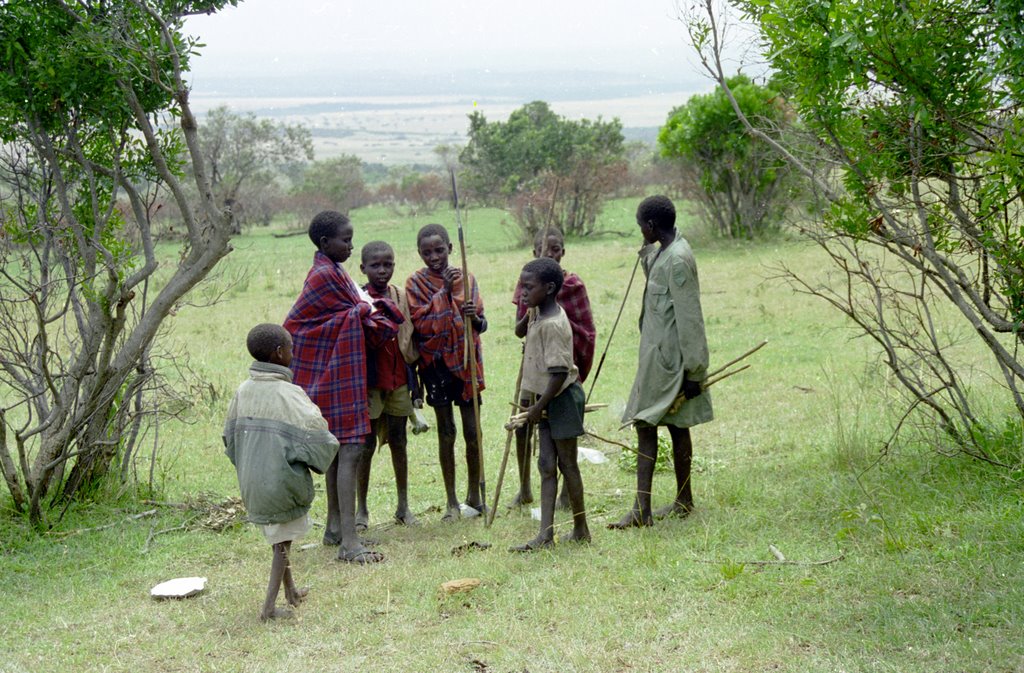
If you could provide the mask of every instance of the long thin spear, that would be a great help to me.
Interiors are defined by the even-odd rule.
[[[479,486],[482,506],[486,507],[486,474],[484,466],[484,451],[479,403],[479,385],[477,369],[476,351],[473,338],[473,327],[472,320],[464,320],[465,340],[469,363],[474,415],[477,438],[479,469]],[[454,169],[449,168],[450,174],[462,265],[464,301],[472,300],[471,284],[468,268],[464,230],[460,213],[456,179]]]
[[[633,269],[616,318],[602,354],[597,368],[593,377],[590,388],[584,401],[589,402],[590,398],[600,374],[604,361],[609,349],[627,300],[639,265],[641,260],[641,255],[638,251],[638,255]]]

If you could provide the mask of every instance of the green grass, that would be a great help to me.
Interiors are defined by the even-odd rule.
[[[1024,669],[1024,516],[1021,486],[993,468],[901,443],[879,462],[879,446],[889,435],[894,408],[869,345],[824,306],[769,278],[780,261],[814,276],[824,263],[812,247],[782,238],[753,245],[718,241],[688,230],[698,258],[712,360],[723,363],[765,338],[770,344],[751,359],[752,368],[714,388],[715,422],[695,428],[695,515],[636,532],[608,532],[603,526],[630,506],[634,477],[618,468],[614,447],[583,443],[607,451],[612,461],[582,467],[595,543],[525,557],[504,550],[533,536],[536,524],[527,513],[501,513],[489,530],[476,519],[446,526],[438,522],[443,495],[433,435],[411,437],[410,502],[424,524],[407,530],[386,525],[395,504],[389,459],[377,454],[371,491],[372,532],[389,561],[368,569],[337,564],[331,549],[317,548],[294,554],[295,577],[313,590],[294,621],[263,625],[257,620],[270,562],[269,548],[253,527],[150,534],[187,523],[186,512],[162,507],[157,517],[120,521],[151,506],[87,504],[74,508],[54,530],[39,537],[5,504],[1,516],[0,671],[80,670],[85,671],[616,671],[1012,671]],[[219,441],[223,412],[248,365],[243,336],[258,321],[282,321],[310,265],[313,249],[305,237],[278,238],[261,228],[241,237],[222,266],[222,278],[199,289],[199,298],[224,297],[212,308],[181,307],[169,336],[207,385],[195,388],[187,424],[161,424],[156,474],[161,500],[179,502],[197,494],[236,495],[238,485]],[[494,493],[519,350],[512,325],[511,291],[527,252],[516,248],[499,211],[472,211],[466,222],[471,268],[479,277],[491,328],[483,337],[487,382],[483,412],[489,497]],[[637,247],[632,201],[612,202],[602,217],[605,228],[630,234],[570,242],[564,264],[586,281],[597,319],[599,356],[619,307]],[[637,281],[592,398],[610,407],[587,418],[595,433],[629,443],[631,434],[617,429],[634,371],[642,281]],[[401,222],[379,209],[353,213],[357,245],[379,237],[397,248],[399,282],[420,265],[414,251],[415,230],[427,221],[453,222],[450,212]],[[159,581],[191,574],[210,578],[206,594],[180,602],[152,602],[147,590]],[[474,592],[442,597],[439,584],[466,576],[483,580]],[[771,543],[796,562],[841,559],[825,565],[763,566]],[[655,503],[666,503],[673,486],[670,473],[655,478]],[[490,542],[493,547],[455,558],[449,550],[467,541]],[[995,399],[994,386],[979,372],[976,390]],[[516,485],[511,470],[502,490],[507,503]],[[323,496],[314,503],[314,519],[324,520]],[[104,530],[74,532],[119,521]]]

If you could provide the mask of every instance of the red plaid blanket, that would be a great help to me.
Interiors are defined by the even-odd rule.
[[[302,387],[320,409],[332,432],[342,444],[361,443],[370,430],[367,397],[366,340],[369,335],[373,340],[388,339],[397,333],[397,326],[388,316],[387,311],[371,312],[371,306],[360,301],[356,286],[346,272],[318,250],[300,295],[285,320],[284,326],[293,336],[293,358],[291,366],[294,383]]]
[[[415,332],[416,341],[421,357],[421,366],[427,366],[436,359],[440,358],[452,374],[464,382],[463,399],[472,399],[472,388],[470,372],[465,359],[465,323],[460,309],[464,301],[463,278],[455,283],[450,294],[445,290],[442,276],[433,272],[426,267],[412,274],[405,284],[409,309]],[[484,390],[483,360],[479,334],[475,330],[473,336],[477,365],[477,377],[480,391]],[[484,317],[484,307],[475,278],[470,274],[471,297],[475,304],[479,316]]]
[[[565,271],[563,284],[556,298],[557,303],[563,308],[570,323],[573,334],[573,354],[574,362],[579,370],[579,377],[581,382],[585,381],[592,367],[595,352],[596,338],[596,330],[587,292],[582,280],[574,273]],[[522,288],[517,281],[512,302],[516,304],[516,320],[521,319],[528,308],[521,301]]]

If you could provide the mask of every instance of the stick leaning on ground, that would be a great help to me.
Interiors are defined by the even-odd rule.
[[[481,502],[482,506],[486,506],[486,483],[484,463],[484,452],[479,401],[479,383],[477,373],[477,365],[476,352],[473,341],[473,327],[472,320],[464,320],[465,336],[465,356],[470,370],[473,407],[477,439],[479,467],[480,472],[479,483]],[[454,169],[450,169],[450,174],[453,197],[453,202],[457,226],[462,266],[464,301],[472,297],[470,278],[468,269],[464,230],[459,209],[458,194]]]

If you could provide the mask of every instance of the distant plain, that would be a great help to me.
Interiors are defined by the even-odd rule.
[[[434,147],[442,144],[465,145],[469,114],[481,111],[489,121],[505,121],[511,112],[534,98],[492,97],[476,99],[471,95],[347,96],[298,96],[292,97],[225,95],[195,92],[192,97],[193,108],[201,115],[218,105],[225,105],[237,112],[248,112],[283,122],[308,126],[312,132],[316,159],[325,159],[344,154],[354,155],[366,162],[392,165],[437,163]],[[626,138],[653,141],[672,108],[683,103],[691,93],[679,91],[611,98],[547,101],[558,115],[573,119],[620,119]]]

